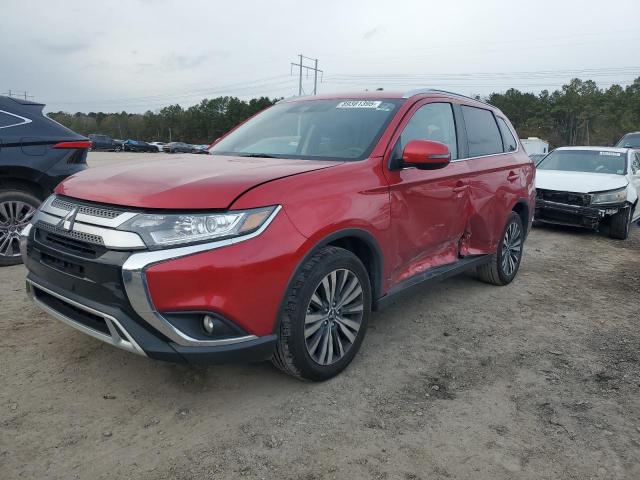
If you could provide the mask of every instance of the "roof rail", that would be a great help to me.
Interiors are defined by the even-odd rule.
[[[283,98],[274,103],[277,103],[275,104],[283,103],[297,99],[310,98],[314,97],[316,95],[294,95],[284,98]]]
[[[456,97],[468,99],[482,103],[491,106],[493,106],[484,101],[471,97],[457,93],[449,91],[439,89],[427,88],[423,88],[417,89],[407,91],[403,94],[403,98],[409,98],[416,95],[422,94],[435,93],[439,93],[456,96]]]

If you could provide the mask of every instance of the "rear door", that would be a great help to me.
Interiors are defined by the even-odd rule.
[[[452,104],[444,101],[423,100],[412,107],[391,140],[390,148],[385,158],[387,167],[385,171],[390,187],[391,219],[396,256],[390,281],[394,284],[405,280],[430,268],[456,262],[458,258],[458,244],[463,235],[467,217],[468,192],[465,180],[468,174],[465,162],[456,162],[459,155],[456,122]],[[437,170],[424,170],[394,167],[395,161],[402,156],[403,149],[410,140],[431,140],[446,144],[450,149],[453,161],[447,167]]]
[[[520,148],[513,130],[506,119],[495,114],[491,109],[463,104],[459,106],[464,123],[468,146],[468,157],[466,161],[469,169],[468,182],[469,186],[470,210],[467,244],[465,249],[467,254],[485,254],[494,252],[501,237],[509,214],[518,200],[527,198],[527,185],[533,169],[531,160]]]

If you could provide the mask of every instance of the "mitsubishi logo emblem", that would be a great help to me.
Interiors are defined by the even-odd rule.
[[[78,207],[74,207],[64,218],[63,217],[57,225],[57,227],[69,231],[73,230],[73,228],[78,210]]]

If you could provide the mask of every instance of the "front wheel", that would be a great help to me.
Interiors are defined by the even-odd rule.
[[[496,253],[492,254],[489,262],[477,268],[478,277],[485,282],[500,286],[509,284],[515,277],[519,269],[522,257],[524,238],[524,231],[522,221],[519,215],[515,212],[511,212],[508,218],[501,240],[498,245]]]
[[[21,259],[19,246],[20,232],[31,220],[37,209],[41,201],[30,193],[18,190],[9,190],[0,192],[0,266],[4,266],[15,265],[21,263]]]
[[[626,207],[621,209],[614,215],[611,218],[609,234],[610,238],[624,240],[628,238],[631,225],[632,215],[632,207]]]
[[[324,247],[307,261],[293,280],[286,294],[284,306],[280,321],[278,342],[272,360],[275,366],[289,374],[302,379],[317,381],[326,380],[336,375],[348,366],[361,346],[371,311],[371,288],[367,271],[357,256],[345,249],[334,247]]]

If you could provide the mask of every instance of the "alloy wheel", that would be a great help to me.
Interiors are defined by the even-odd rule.
[[[363,297],[363,290],[358,278],[352,271],[345,269],[338,269],[327,274],[317,286],[310,300],[305,318],[304,334],[307,351],[312,360],[321,365],[329,365],[338,361],[349,351],[356,339],[362,323],[364,302]]]
[[[513,275],[517,268],[519,263],[522,251],[522,233],[518,223],[512,221],[509,225],[505,233],[502,244],[501,256],[502,260],[502,267],[503,273],[509,277]]]
[[[27,225],[33,216],[36,210],[33,206],[21,201],[5,201],[0,204],[0,257],[16,257],[20,256],[19,242],[21,230]]]

